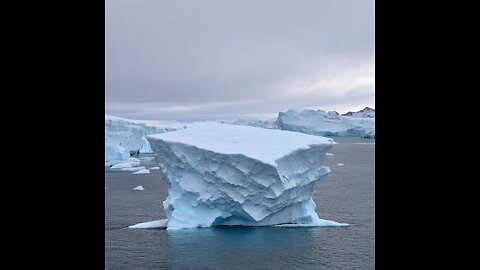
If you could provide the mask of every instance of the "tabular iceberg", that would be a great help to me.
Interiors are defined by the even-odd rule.
[[[340,115],[336,112],[332,111],[314,110],[305,110],[301,111],[293,110],[289,110],[285,112],[280,112],[276,121],[276,125],[279,129],[299,132],[313,135],[324,136],[341,136],[364,137],[375,138],[375,124],[374,111],[370,112],[368,107],[363,110],[354,114],[350,112],[346,115]]]
[[[265,128],[286,130],[320,136],[347,136],[358,137],[375,138],[375,110],[371,108],[367,107],[357,112],[349,112],[340,116],[336,111],[310,110],[297,110],[291,109],[285,112],[279,112],[278,117],[273,119],[265,120],[245,119],[241,119],[230,121],[226,120],[218,121],[221,123],[259,127]]]
[[[297,224],[317,226],[340,226],[345,224],[320,219],[315,211],[316,206],[312,198],[316,186],[331,170],[323,164],[326,151],[330,149],[336,142],[327,138],[286,131],[223,124],[215,122],[192,123],[187,129],[167,133],[152,135],[147,137],[154,152],[162,175],[170,183],[169,194],[163,205],[168,218],[167,229],[206,227],[224,225],[264,226],[284,224]]]

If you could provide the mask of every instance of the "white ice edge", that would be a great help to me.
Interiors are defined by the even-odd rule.
[[[283,224],[267,226],[241,226],[244,227],[278,227],[282,228],[311,227],[342,227],[351,225],[346,223],[339,223],[334,221],[321,219],[318,222],[309,224]],[[126,227],[129,229],[167,229],[168,219],[162,219],[146,222],[136,224]],[[174,230],[179,229],[183,229],[181,228],[168,228]]]
[[[167,224],[168,220],[166,219],[159,219],[161,220],[157,220],[146,222],[140,223],[130,226],[129,226],[126,228],[133,229],[163,229],[167,228]]]

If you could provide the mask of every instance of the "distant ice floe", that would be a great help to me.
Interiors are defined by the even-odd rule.
[[[148,174],[150,173],[149,169],[144,169],[146,168],[142,169],[132,173],[133,174]]]
[[[337,166],[338,167],[344,166],[344,164],[342,163],[338,163]]]
[[[150,157],[140,157],[139,160],[146,161],[153,161],[154,159],[154,157],[152,156],[148,156]]]
[[[131,168],[132,166],[132,164],[128,162],[121,162],[123,163],[119,163],[114,165],[109,168],[113,169],[120,169]]]
[[[136,187],[132,190],[137,191],[144,191],[143,185],[142,187],[141,185]]]
[[[123,171],[127,171],[134,172],[143,170],[147,169],[143,166],[140,166],[140,161],[139,159],[131,157],[126,160],[122,162],[115,164],[110,167],[110,169],[118,169]]]
[[[151,170],[159,170],[159,167],[157,166],[158,167],[153,167],[149,169]]]
[[[138,166],[140,167],[135,167],[125,168],[121,169],[122,171],[135,172],[146,169],[144,166]]]
[[[353,144],[364,145],[375,145],[375,143],[367,143],[363,142],[361,143],[355,143]]]
[[[332,153],[328,153],[328,152],[324,155],[329,156],[334,156]]]

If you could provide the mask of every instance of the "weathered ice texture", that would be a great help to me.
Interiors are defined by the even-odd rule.
[[[331,139],[292,132],[222,124],[213,122],[191,124],[187,129],[147,137],[154,152],[162,174],[170,183],[169,195],[163,204],[168,218],[167,226],[169,229],[203,227],[227,225],[265,226],[283,224],[300,224],[316,226],[336,226],[345,224],[320,219],[315,211],[316,205],[311,198],[317,185],[331,170],[323,165],[325,154],[334,143]]]

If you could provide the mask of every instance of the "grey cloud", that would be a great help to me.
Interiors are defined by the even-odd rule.
[[[106,111],[111,114],[134,118],[188,120],[220,119],[240,117],[247,115],[273,115],[290,107],[317,107],[335,105],[346,110],[363,105],[374,106],[374,84],[355,86],[355,76],[373,76],[367,67],[374,66],[374,1],[319,1],[315,0],[289,1],[211,1],[106,0],[105,45]],[[334,83],[338,80],[347,81],[331,87],[321,83],[327,79]],[[298,94],[291,87],[298,80],[302,81],[299,87]],[[337,61],[342,61],[342,65],[332,65]]]

